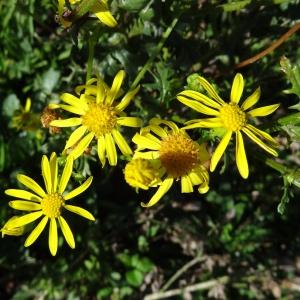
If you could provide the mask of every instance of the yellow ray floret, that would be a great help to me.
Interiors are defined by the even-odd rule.
[[[191,139],[187,133],[183,130],[178,128],[176,124],[172,122],[154,118],[150,121],[150,125],[141,129],[141,132],[133,137],[133,141],[137,146],[137,151],[135,152],[133,161],[138,159],[142,159],[151,161],[151,165],[155,167],[156,173],[152,172],[150,174],[155,176],[149,177],[149,167],[144,167],[144,171],[148,174],[143,174],[143,168],[135,172],[140,174],[138,183],[142,183],[145,187],[159,186],[156,192],[147,204],[142,203],[142,206],[147,207],[155,205],[168,191],[171,187],[174,181],[181,181],[181,193],[189,193],[193,192],[193,187],[198,186],[199,193],[206,193],[209,188],[209,175],[204,165],[210,158],[205,145],[200,145]],[[137,185],[137,181],[135,177],[133,183]],[[152,180],[147,181],[148,177]],[[126,179],[127,183],[130,180]]]
[[[25,242],[25,247],[32,245],[42,232],[49,222],[49,248],[52,255],[55,256],[57,252],[58,244],[57,221],[68,244],[71,248],[75,248],[75,242],[73,234],[68,224],[62,215],[63,211],[67,210],[93,221],[95,220],[92,214],[86,210],[77,206],[69,205],[67,201],[84,192],[90,185],[92,181],[92,177],[90,177],[80,186],[70,192],[65,192],[68,183],[73,169],[73,158],[69,155],[59,181],[58,177],[58,166],[56,153],[52,153],[50,160],[44,155],[41,162],[42,175],[45,186],[45,190],[34,180],[27,176],[19,174],[17,178],[20,183],[27,187],[30,191],[19,189],[9,189],[5,191],[6,194],[13,197],[18,200],[9,201],[9,205],[14,209],[29,212],[22,216],[16,216],[8,221],[4,226],[2,233],[10,235],[19,235],[23,233],[24,226],[33,222],[41,218],[41,220],[28,236]]]
[[[65,104],[54,105],[78,116],[63,120],[55,120],[50,123],[51,126],[64,127],[72,127],[79,126],[70,136],[66,143],[65,150],[72,148],[71,156],[75,159],[82,155],[94,138],[97,140],[97,147],[99,159],[104,167],[107,158],[111,166],[117,165],[117,156],[116,145],[123,155],[131,155],[132,151],[127,142],[120,131],[121,126],[134,127],[141,127],[142,121],[136,117],[129,117],[123,112],[137,93],[139,89],[139,86],[130,91],[123,96],[120,102],[116,103],[115,100],[121,93],[121,86],[125,76],[125,71],[119,71],[113,81],[111,89],[99,78],[94,78],[88,81],[86,85],[78,86],[75,91],[78,95],[78,97],[68,93],[61,94],[61,99]]]
[[[201,113],[212,117],[204,119],[197,119],[188,121],[183,129],[204,128],[221,128],[225,129],[225,134],[213,154],[211,160],[210,170],[214,171],[217,165],[230,141],[233,134],[236,136],[236,162],[239,172],[243,178],[247,178],[249,174],[249,170],[242,133],[246,134],[248,137],[266,151],[277,157],[277,152],[274,148],[277,146],[277,142],[267,133],[256,128],[250,124],[250,118],[266,116],[274,112],[279,106],[279,104],[270,105],[258,108],[250,109],[258,102],[261,93],[260,88],[256,89],[240,106],[239,102],[243,93],[244,85],[244,80],[241,74],[237,73],[235,77],[232,85],[229,104],[223,101],[210,83],[204,78],[200,76],[198,78],[199,82],[206,91],[208,96],[198,92],[190,90],[185,90],[177,95],[177,99],[182,103]]]
[[[117,26],[117,22],[111,13],[108,7],[107,0],[97,0],[94,5],[90,8],[90,13],[95,14],[96,16],[100,21],[102,23],[110,27],[114,27]],[[58,0],[58,8],[60,23],[66,28],[71,26],[73,23],[67,20],[63,16],[66,5],[66,1],[64,0]],[[71,0],[69,1],[71,5],[79,4],[83,0]]]

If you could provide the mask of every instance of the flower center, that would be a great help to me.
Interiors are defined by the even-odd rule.
[[[64,199],[62,195],[58,193],[55,193],[51,194],[47,194],[43,199],[41,203],[43,213],[50,218],[56,218],[60,216],[61,214],[61,209],[64,204]]]
[[[199,149],[198,144],[188,137],[187,137],[181,133],[172,133],[162,140],[161,147],[159,151],[159,157],[162,164],[170,175],[174,177],[179,177],[183,175],[188,173],[195,167],[199,160]]]
[[[240,130],[246,125],[247,121],[246,115],[236,103],[234,103],[230,102],[229,104],[225,104],[220,110],[220,117],[224,124],[224,127],[231,131],[236,131]]]
[[[96,137],[99,137],[105,134],[110,133],[115,126],[117,122],[117,118],[115,110],[110,106],[105,104],[101,104],[91,103],[87,106],[89,106],[88,110],[85,115],[82,116],[82,124],[87,127],[89,131],[95,133]]]
[[[155,165],[155,163],[150,160],[145,159],[141,158],[135,158],[137,159],[132,159],[126,166],[124,170],[124,174],[125,180],[129,185],[136,188],[137,187],[145,189],[147,189],[154,180],[159,178],[160,174],[159,171],[159,167]]]

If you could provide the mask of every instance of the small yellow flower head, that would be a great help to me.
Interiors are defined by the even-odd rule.
[[[246,135],[253,141],[266,151],[277,157],[277,153],[275,149],[277,142],[267,133],[260,130],[250,124],[252,118],[266,116],[274,112],[279,106],[279,104],[271,105],[249,110],[253,106],[258,102],[261,93],[259,88],[252,93],[240,106],[239,104],[244,88],[244,80],[241,74],[237,73],[235,77],[232,86],[229,104],[223,101],[210,83],[202,77],[198,75],[198,81],[206,91],[209,97],[201,93],[191,90],[186,90],[177,95],[177,99],[182,103],[203,114],[214,117],[203,119],[189,120],[186,124],[185,129],[200,128],[208,128],[221,129],[226,132],[211,158],[210,170],[214,171],[218,163],[230,141],[233,134],[236,136],[236,161],[238,169],[242,177],[246,179],[249,174],[249,170],[242,133]]]
[[[149,160],[141,158],[132,159],[129,163],[127,163],[125,167],[124,172],[125,181],[131,186],[135,188],[139,188],[147,190],[151,186],[153,186],[159,182],[160,182],[161,173],[160,168],[156,160]]]
[[[42,232],[49,222],[49,248],[52,255],[56,255],[58,246],[58,232],[57,227],[59,225],[67,243],[72,249],[75,248],[75,242],[73,234],[68,224],[62,215],[65,210],[72,212],[92,221],[95,220],[91,213],[80,207],[67,204],[69,200],[84,192],[90,185],[92,181],[92,177],[88,178],[84,183],[72,191],[65,193],[66,188],[72,173],[73,165],[73,161],[72,157],[68,157],[61,176],[58,176],[58,166],[56,153],[52,153],[50,160],[44,155],[41,164],[43,177],[45,185],[45,190],[38,183],[28,176],[18,174],[17,178],[20,183],[27,187],[30,191],[19,189],[9,189],[4,192],[18,200],[13,200],[8,203],[13,209],[26,211],[30,213],[20,216],[16,216],[7,222],[2,230],[3,234],[19,235],[24,227],[24,226],[33,222],[42,217],[40,221],[27,238],[25,242],[25,247],[32,245]]]
[[[133,141],[138,147],[133,159],[141,158],[149,160],[158,160],[162,171],[160,176],[162,180],[157,191],[147,204],[142,203],[142,206],[149,207],[157,203],[168,191],[171,187],[174,181],[181,181],[181,193],[189,193],[193,192],[193,186],[198,185],[198,193],[206,193],[209,188],[209,175],[204,165],[210,158],[205,145],[200,145],[191,139],[185,131],[178,128],[176,124],[172,122],[154,118],[150,121],[150,125],[141,129],[140,133],[134,136]],[[161,127],[165,124],[165,128]],[[143,151],[148,149],[151,151]]]
[[[16,236],[20,236],[24,234],[25,230],[25,226],[16,227],[14,228],[10,228],[10,224],[13,223],[11,222],[17,218],[15,215],[14,217],[12,217],[5,223],[3,227],[0,231],[2,232],[2,238],[6,235]]]
[[[60,108],[79,116],[63,120],[55,120],[50,123],[51,126],[64,127],[70,127],[79,126],[70,136],[65,146],[65,153],[72,149],[70,154],[75,159],[82,155],[93,139],[97,139],[97,147],[99,159],[104,167],[107,158],[111,166],[117,165],[117,155],[116,146],[120,149],[121,153],[126,156],[132,155],[132,151],[120,130],[122,126],[135,127],[141,127],[142,120],[136,117],[127,117],[124,111],[139,90],[139,86],[123,95],[121,101],[117,103],[115,99],[122,95],[121,86],[125,76],[125,71],[119,71],[115,77],[110,89],[101,78],[93,78],[84,85],[78,86],[75,90],[79,97],[67,93],[61,94],[61,100],[67,104],[54,104],[49,106],[53,108]]]
[[[15,113],[12,119],[12,127],[17,129],[19,130],[36,131],[40,128],[39,124],[38,115],[35,113],[31,112],[31,99],[27,97],[26,102],[24,107],[23,107]]]

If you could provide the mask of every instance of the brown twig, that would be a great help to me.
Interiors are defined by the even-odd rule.
[[[155,300],[168,298],[180,295],[185,293],[189,293],[197,291],[210,289],[217,285],[221,284],[225,284],[229,282],[229,277],[227,276],[222,276],[222,277],[204,282],[199,283],[185,287],[180,289],[181,288],[165,291],[167,292],[159,292],[144,296],[144,300]]]
[[[235,69],[238,69],[246,66],[255,62],[268,54],[274,50],[287,40],[287,39],[300,29],[300,23],[297,23],[292,27],[284,34],[278,39],[274,42],[266,49],[252,57],[243,61],[239,63],[235,66]]]

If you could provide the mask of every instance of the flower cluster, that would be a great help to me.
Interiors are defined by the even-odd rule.
[[[83,208],[68,204],[70,200],[84,192],[91,185],[93,177],[89,177],[83,184],[72,190],[67,186],[73,172],[73,162],[87,152],[92,156],[96,151],[103,169],[107,161],[110,166],[116,166],[118,162],[118,150],[128,162],[124,168],[124,179],[132,188],[147,190],[153,188],[157,189],[149,201],[140,203],[144,207],[154,206],[178,181],[182,193],[193,193],[195,188],[200,194],[208,193],[210,178],[209,171],[214,171],[234,135],[235,141],[236,165],[241,176],[246,179],[249,175],[249,169],[244,142],[244,135],[269,153],[277,157],[277,142],[267,133],[253,126],[255,118],[270,115],[278,108],[279,104],[253,108],[260,98],[261,90],[257,89],[239,105],[244,89],[244,80],[241,74],[236,74],[233,81],[229,103],[223,100],[212,85],[204,78],[198,75],[194,76],[194,81],[205,90],[206,94],[191,90],[184,90],[177,95],[178,101],[207,117],[187,121],[181,128],[172,121],[153,117],[144,127],[140,118],[128,115],[124,112],[139,91],[139,85],[125,92],[121,89],[126,73],[122,70],[116,74],[111,86],[107,85],[99,75],[76,87],[74,93],[63,93],[60,97],[61,103],[52,103],[44,112],[41,119],[43,126],[59,132],[68,127],[73,129],[61,153],[65,163],[63,170],[59,171],[58,159],[56,153],[52,153],[49,159],[45,154],[41,162],[41,170],[45,188],[41,187],[34,179],[22,174],[17,175],[18,181],[28,189],[8,189],[4,192],[15,199],[8,203],[15,210],[26,211],[24,215],[11,217],[1,229],[2,235],[22,235],[31,230],[25,241],[25,247],[32,245],[49,223],[49,248],[52,255],[57,255],[59,226],[67,243],[71,248],[75,248],[75,241],[72,231],[63,214],[67,210],[94,222],[94,216]],[[208,151],[207,145],[191,138],[187,131],[195,128],[206,128],[218,131],[221,139],[215,150]],[[113,27],[118,24],[110,12],[106,0],[96,0],[87,12],[95,15],[105,25]],[[60,22],[66,28],[71,26],[72,22],[66,16],[66,6],[80,11],[87,1],[83,0],[58,0],[58,6]],[[16,128],[23,127],[30,112],[31,102],[29,98],[20,115],[13,119]],[[140,128],[132,138],[133,148],[123,131],[123,127]],[[65,111],[70,117],[64,119],[55,111],[59,109]],[[38,220],[37,224],[32,230],[31,225]]]

